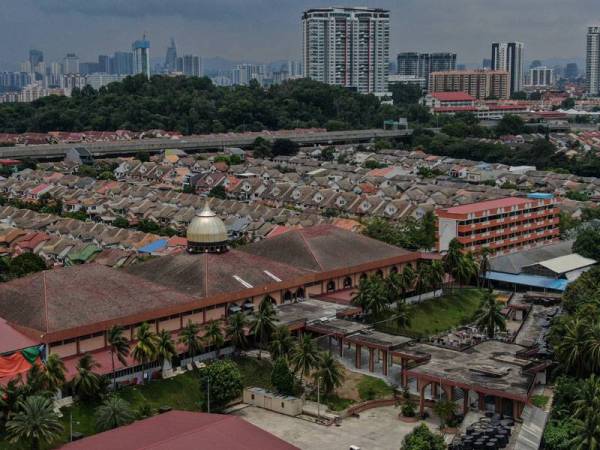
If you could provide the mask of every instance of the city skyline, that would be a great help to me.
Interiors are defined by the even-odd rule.
[[[227,0],[216,5],[206,5],[188,0],[173,0],[165,3],[152,0],[122,2],[115,0],[100,0],[85,2],[66,0],[8,0],[0,24],[0,36],[4,42],[20,43],[0,48],[0,66],[14,65],[25,59],[29,48],[38,48],[44,51],[47,60],[59,60],[67,53],[77,53],[82,61],[93,60],[99,55],[127,49],[133,39],[146,32],[152,44],[152,57],[165,54],[171,37],[175,37],[178,45],[204,57],[220,56],[227,59],[263,62],[285,59],[299,59],[301,52],[301,14],[304,9],[333,5],[328,1],[300,1],[283,4],[271,0],[251,1]],[[475,0],[459,0],[450,5],[443,0],[407,0],[400,5],[392,0],[345,2],[344,6],[367,6],[391,9],[390,58],[401,51],[457,51],[461,63],[476,64],[488,56],[491,42],[512,39],[527,43],[527,58],[547,59],[558,58],[582,58],[585,54],[585,42],[581,32],[594,22],[585,11],[593,10],[592,0],[576,0],[566,5],[559,1],[544,2],[540,0],[530,0],[524,5],[516,0],[502,0],[493,4]],[[548,33],[556,31],[557,26],[561,26],[560,38],[549,40]]]

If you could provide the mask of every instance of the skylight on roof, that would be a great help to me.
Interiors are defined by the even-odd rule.
[[[240,277],[236,275],[233,275],[233,278],[245,287],[248,288],[253,288],[253,286],[249,283],[244,280]]]
[[[282,280],[270,272],[266,270],[264,270],[264,273],[277,282],[282,282]]]

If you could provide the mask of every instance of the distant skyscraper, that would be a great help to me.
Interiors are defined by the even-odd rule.
[[[144,34],[143,39],[134,41],[132,46],[133,56],[133,74],[144,74],[149,80],[150,76],[150,42],[146,39],[146,35]]]
[[[484,58],[482,62],[482,68],[485,69],[491,69],[492,65],[492,60],[487,58]]]
[[[36,66],[40,63],[44,61],[44,56],[42,51],[35,49],[30,49],[29,52],[29,61],[31,65],[32,70],[35,70]]]
[[[542,66],[537,66],[529,69],[528,79],[528,83],[530,86],[541,87],[548,87],[554,85],[554,74],[553,69]]]
[[[184,55],[182,59],[182,65],[183,63],[182,71],[184,75],[191,76],[200,76],[200,59],[198,56],[188,55]]]
[[[429,92],[465,92],[478,99],[507,99],[509,96],[509,75],[507,71],[482,70],[460,71],[432,72],[430,75],[429,88]]]
[[[509,74],[509,82],[510,94],[521,91],[523,82],[524,44],[519,42],[511,42],[507,43],[492,43],[492,70],[506,70]]]
[[[171,42],[169,47],[167,49],[165,60],[165,68],[167,72],[175,72],[177,69],[177,52],[175,43],[173,38],[171,38]]]
[[[600,26],[588,27],[587,39],[586,66],[586,89],[589,94],[594,95],[600,95]]]
[[[77,55],[73,53],[68,53],[64,59],[63,64],[63,70],[64,74],[80,74],[80,60]]]
[[[264,65],[240,64],[235,67],[232,71],[232,85],[248,85],[251,80],[255,80],[261,85],[266,75],[266,69]]]
[[[99,55],[98,58],[98,71],[101,73],[106,73],[106,74],[110,73],[110,60],[109,56],[105,55]]]
[[[303,59],[304,75],[309,78],[329,84],[352,88],[361,93],[387,93],[387,80],[389,72],[389,41],[390,15],[388,10],[362,7],[350,8],[326,8],[310,9],[304,12],[302,17],[303,33]]]
[[[579,76],[579,69],[577,63],[568,63],[566,66],[564,74],[566,78],[570,80],[574,80],[578,78]]]
[[[456,53],[428,53],[404,52],[397,55],[397,74],[403,76],[408,76],[425,79],[426,89],[429,79],[429,75],[433,72],[439,72],[452,71],[456,69],[456,61],[457,57]]]
[[[129,52],[115,52],[113,58],[110,59],[110,73],[120,75],[129,75],[133,74],[133,53]]]

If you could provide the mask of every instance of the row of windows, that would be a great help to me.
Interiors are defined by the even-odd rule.
[[[536,214],[544,212],[553,210],[555,206],[551,205],[550,206],[539,208],[533,208],[524,210],[514,211],[508,213],[496,214],[482,217],[459,221],[459,225],[467,225],[481,223],[488,221],[514,217],[519,216],[526,214]]]
[[[540,220],[531,219],[503,225],[499,225],[491,227],[482,228],[477,230],[465,231],[467,232],[459,231],[458,234],[461,237],[468,237],[480,235],[484,233],[497,231],[506,232],[515,227],[526,226],[535,224]],[[548,219],[557,218],[557,216],[551,216],[553,217],[548,217]]]

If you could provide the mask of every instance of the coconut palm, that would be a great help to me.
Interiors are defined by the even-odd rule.
[[[430,284],[431,277],[430,272],[430,264],[420,264],[417,270],[416,285],[416,289],[419,295],[419,302],[421,299],[421,297],[424,291],[426,291],[431,287]]]
[[[315,381],[322,384],[324,394],[328,395],[333,392],[336,388],[342,385],[345,377],[344,376],[341,364],[337,362],[331,353],[327,352],[320,356],[317,370],[314,375]]]
[[[228,317],[226,331],[226,336],[234,347],[236,352],[247,347],[248,342],[246,334],[246,329],[250,326],[246,315],[239,312]]]
[[[34,395],[43,395],[45,396],[49,394],[47,388],[46,380],[44,372],[42,367],[37,364],[33,364],[27,373],[26,382],[23,387],[23,391],[25,396]]]
[[[136,361],[144,367],[144,365],[149,363],[156,359],[157,351],[158,337],[150,328],[149,323],[143,322],[136,331],[135,338],[136,342],[133,347],[131,354]]]
[[[586,346],[587,348],[587,365],[589,370],[594,373],[600,373],[600,322],[594,321],[593,325],[588,329],[588,334]]]
[[[391,319],[394,324],[397,328],[406,328],[410,326],[412,313],[412,307],[407,304],[405,300],[400,301],[396,302],[394,308],[391,309],[392,316]]]
[[[594,416],[600,420],[600,379],[593,373],[589,378],[584,381],[578,393],[577,400],[573,401],[572,405],[573,414],[573,418],[583,420],[587,417]],[[600,427],[597,431],[600,433]],[[600,422],[597,424],[600,426]]]
[[[450,241],[449,246],[447,253],[443,256],[443,263],[445,272],[451,274],[454,279],[456,279],[456,275],[458,268],[462,262],[462,244],[455,238]]]
[[[489,256],[491,253],[491,249],[485,247],[480,250],[479,255],[478,275],[477,280],[477,284],[479,288],[480,284],[480,280],[483,280],[483,287],[486,288],[486,274],[490,271],[490,267]]]
[[[438,400],[434,405],[433,409],[435,413],[439,417],[440,421],[440,428],[445,428],[446,424],[456,415],[457,408],[457,404],[453,401],[449,400]]]
[[[116,389],[115,362],[115,355],[124,367],[128,364],[126,359],[129,354],[129,341],[124,335],[124,328],[118,325],[115,325],[108,329],[106,334],[107,341],[111,355],[111,362],[112,366],[111,371],[113,383],[113,388]]]
[[[475,324],[480,331],[485,331],[489,339],[493,339],[497,330],[506,331],[506,320],[501,311],[503,306],[498,302],[495,294],[490,291],[486,291],[484,295],[482,306],[476,318]]]
[[[391,304],[403,298],[405,290],[402,277],[399,273],[391,273],[385,280],[385,284],[388,298],[387,299],[388,303]]]
[[[575,419],[571,421],[572,431],[574,433],[574,437],[567,443],[569,447],[567,448],[574,450],[598,450],[600,447],[600,431],[599,433],[600,423],[597,414],[593,414],[582,419]]]
[[[0,411],[5,419],[10,413],[16,410],[17,403],[24,398],[26,393],[23,385],[21,376],[19,375],[7,382],[6,385],[0,385]]]
[[[198,335],[200,330],[199,326],[195,323],[188,321],[187,325],[182,329],[179,335],[179,342],[186,345],[187,351],[189,356],[193,359],[195,355],[201,351],[203,347],[200,339]]]
[[[275,328],[271,336],[270,343],[270,348],[269,348],[272,360],[276,360],[280,358],[287,360],[294,346],[294,341],[288,328],[286,325],[282,325]]]
[[[101,366],[93,359],[91,354],[87,353],[80,358],[76,366],[76,373],[72,381],[72,388],[75,394],[84,399],[91,399],[97,396],[101,387],[101,383],[99,375],[92,371],[93,369]]]
[[[301,380],[313,370],[318,367],[320,360],[320,356],[318,348],[315,341],[309,335],[305,335],[295,347],[291,355],[291,362],[295,373],[299,373],[300,378]]]
[[[40,443],[49,444],[58,438],[63,431],[63,426],[58,416],[53,410],[54,406],[52,400],[42,396],[33,395],[17,403],[16,412],[12,414],[6,425],[6,429],[9,440],[13,443],[29,442],[31,450],[36,450],[40,448]]]
[[[404,265],[404,267],[400,275],[402,282],[402,298],[406,298],[406,293],[411,290],[414,286],[416,274],[411,264]]]
[[[588,352],[590,328],[589,322],[580,318],[573,318],[564,323],[564,331],[560,339],[555,343],[554,348],[557,359],[564,370],[568,373],[574,374],[579,377],[583,377],[587,372],[587,360],[590,356]]]
[[[171,334],[168,330],[162,329],[158,334],[158,338],[156,346],[156,355],[158,359],[162,361],[162,366],[163,370],[165,366],[165,362],[167,362],[171,365],[174,357],[178,354]]]
[[[439,261],[432,261],[430,265],[429,274],[428,272],[429,278],[429,282],[432,289],[438,289],[443,286],[445,273],[443,262]]]
[[[216,357],[219,358],[220,349],[224,343],[224,339],[223,332],[221,326],[221,322],[216,320],[212,320],[207,323],[204,330],[204,340],[207,345],[215,349]]]
[[[259,343],[259,351],[258,358],[261,359],[261,352],[266,342],[270,337],[275,327],[274,322],[276,314],[271,302],[266,296],[261,303],[252,323],[251,330],[255,338]]]
[[[471,251],[463,255],[461,263],[458,267],[458,272],[457,274],[458,278],[462,284],[469,284],[472,280],[478,276],[478,270],[479,270],[477,262],[473,255]]]
[[[47,390],[54,393],[58,390],[62,388],[66,381],[65,375],[66,371],[64,363],[57,354],[52,354],[48,357],[43,370],[44,383]]]
[[[104,431],[116,428],[130,423],[134,421],[135,415],[131,408],[129,403],[116,395],[112,395],[107,398],[103,404],[97,408],[95,415],[96,423],[96,427],[98,431]]]
[[[354,295],[352,299],[352,304],[362,308],[363,312],[368,315],[377,315],[384,311],[388,305],[388,295],[385,283],[379,276],[373,276],[361,280],[359,284],[358,290]]]

